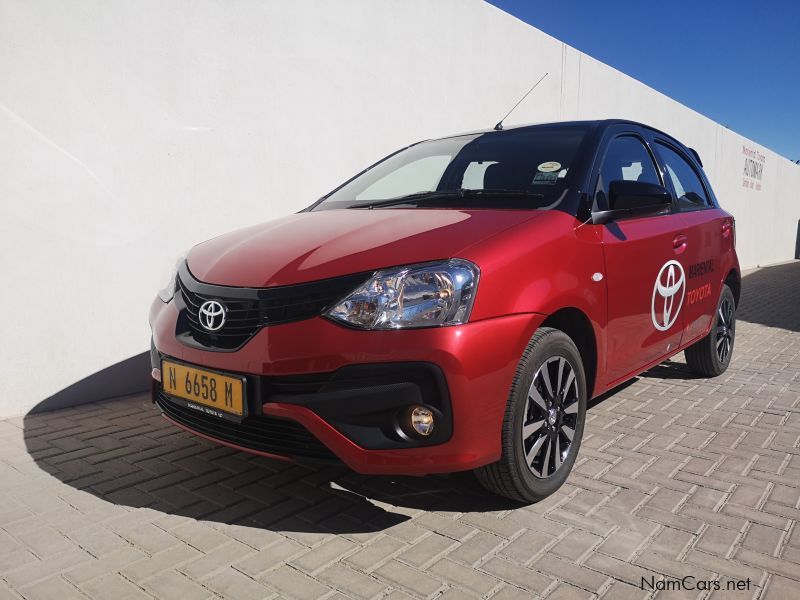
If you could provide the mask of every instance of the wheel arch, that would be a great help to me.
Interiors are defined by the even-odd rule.
[[[741,290],[741,277],[738,271],[734,268],[729,271],[724,280],[724,282],[731,290],[734,296],[735,304],[738,309]]]
[[[597,341],[592,322],[584,312],[574,307],[564,307],[550,314],[544,321],[541,326],[560,330],[570,337],[577,347],[581,357],[586,375],[586,382],[589,398],[593,397],[597,386],[598,354]]]

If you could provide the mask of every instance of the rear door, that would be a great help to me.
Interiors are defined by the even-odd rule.
[[[628,219],[596,226],[604,248],[608,296],[606,384],[615,384],[679,346],[684,325],[683,305],[685,292],[685,274],[681,259],[684,222],[679,214],[668,213],[662,215]],[[638,129],[621,129],[613,132],[596,175],[595,205],[600,211],[607,207],[608,186],[614,179],[634,180],[663,185],[663,180],[643,135]]]
[[[686,238],[682,260],[684,265],[687,289],[684,309],[685,317],[683,344],[703,336],[710,327],[720,293],[721,279],[719,259],[726,251],[725,245],[730,246],[732,220],[729,215],[716,206],[712,194],[705,184],[696,164],[684,151],[665,138],[655,137],[653,145],[657,159],[661,163],[667,186],[673,191]]]

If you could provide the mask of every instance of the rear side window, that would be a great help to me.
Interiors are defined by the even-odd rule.
[[[664,164],[667,177],[671,182],[675,191],[680,209],[685,210],[695,210],[709,207],[710,203],[702,183],[694,168],[683,157],[668,146],[657,142],[658,154]]]
[[[614,180],[637,181],[661,185],[655,165],[648,151],[644,145],[637,137],[626,135],[614,139],[610,143],[602,164],[595,198],[598,206],[607,206],[609,184]]]

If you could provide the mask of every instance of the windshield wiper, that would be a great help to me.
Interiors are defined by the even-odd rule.
[[[540,200],[545,199],[543,194],[526,190],[500,189],[461,189],[453,190],[420,192],[389,199],[370,202],[362,205],[353,206],[353,208],[364,208],[369,209],[387,207],[406,204],[423,205],[442,200],[465,199],[475,199],[496,197],[511,198],[524,198]],[[448,204],[459,204],[457,203],[448,202]]]
[[[449,191],[425,191],[383,200],[372,201],[362,205],[357,205],[353,208],[365,208],[369,209],[404,204],[420,204],[427,201],[432,201],[453,198],[459,198],[464,196],[461,190],[451,190]]]

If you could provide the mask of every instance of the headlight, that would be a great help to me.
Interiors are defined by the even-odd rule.
[[[370,280],[351,293],[328,312],[327,316],[352,326],[367,329],[387,329],[429,327],[465,323],[469,318],[475,298],[479,276],[479,268],[467,260],[453,259],[445,262],[420,264],[375,272]]]
[[[185,256],[181,256],[172,267],[167,274],[158,293],[159,298],[165,303],[168,303],[174,296],[177,283],[177,274],[180,267],[185,260]]]

